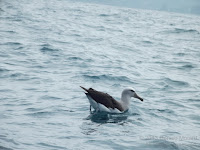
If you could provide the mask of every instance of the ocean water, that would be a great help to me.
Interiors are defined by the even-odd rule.
[[[124,8],[62,0],[53,0],[49,1],[41,0],[30,1],[22,0],[7,1],[0,1],[0,131],[0,149],[7,150],[29,149],[34,150],[56,150],[65,149],[86,150],[90,149],[94,150],[105,149],[110,150],[114,149],[157,150],[200,150],[200,16],[154,11]],[[134,87],[138,94],[145,99],[142,103],[136,99],[132,99],[129,111],[123,114],[89,114],[89,103],[80,86],[93,88],[108,93],[119,101],[122,90],[126,87]]]

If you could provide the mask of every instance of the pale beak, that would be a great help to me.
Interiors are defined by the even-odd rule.
[[[136,98],[142,101],[144,100],[135,93],[134,96]]]

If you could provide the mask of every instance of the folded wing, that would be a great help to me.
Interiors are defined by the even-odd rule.
[[[80,88],[83,88],[87,93],[85,94],[87,94],[94,100],[98,103],[102,104],[108,108],[112,108],[113,109],[117,108],[118,110],[123,111],[123,109],[120,103],[113,98],[113,97],[108,94],[103,92],[97,91],[91,88],[89,89],[87,89],[83,87]]]

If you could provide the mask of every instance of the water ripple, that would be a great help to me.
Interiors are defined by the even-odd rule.
[[[105,82],[105,80],[109,81],[113,81],[118,82],[116,81],[121,82],[129,82],[130,84],[131,81],[128,77],[124,76],[120,76],[106,75],[97,75],[99,76],[95,75],[83,75],[84,78],[94,80],[104,80]]]
[[[175,28],[175,32],[173,33],[193,33],[200,34],[199,31],[198,31],[194,29],[187,29]]]
[[[170,85],[175,86],[189,86],[189,83],[184,81],[176,80],[171,79],[169,78],[165,78],[165,82]]]
[[[199,16],[125,8],[78,2],[73,0],[52,0],[48,3],[44,0],[26,1],[14,0],[16,1],[1,1],[1,24],[0,35],[1,39],[0,70],[0,149],[100,149],[175,149],[188,150],[199,149],[199,127],[200,88],[199,37],[200,33],[199,29],[200,21]],[[123,114],[89,114],[89,102],[78,86],[83,85],[88,88],[101,89],[101,91],[113,91],[107,93],[114,95],[116,99],[120,99],[121,91],[128,86],[135,88],[139,95],[144,98],[144,103],[132,98],[129,111]],[[155,138],[161,135],[165,136],[198,137],[191,140],[182,140]],[[141,139],[140,136],[153,135],[154,139]]]

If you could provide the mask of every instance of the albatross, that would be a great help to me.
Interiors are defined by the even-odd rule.
[[[121,100],[119,101],[115,100],[113,97],[106,93],[98,91],[92,88],[87,89],[81,86],[80,86],[84,91],[89,101],[90,105],[90,112],[91,110],[91,105],[95,110],[96,111],[101,112],[118,113],[122,113],[128,110],[129,109],[131,97],[137,98],[138,99],[142,101],[143,101],[143,99],[137,95],[134,89],[130,87],[127,88],[123,90],[121,96]]]

